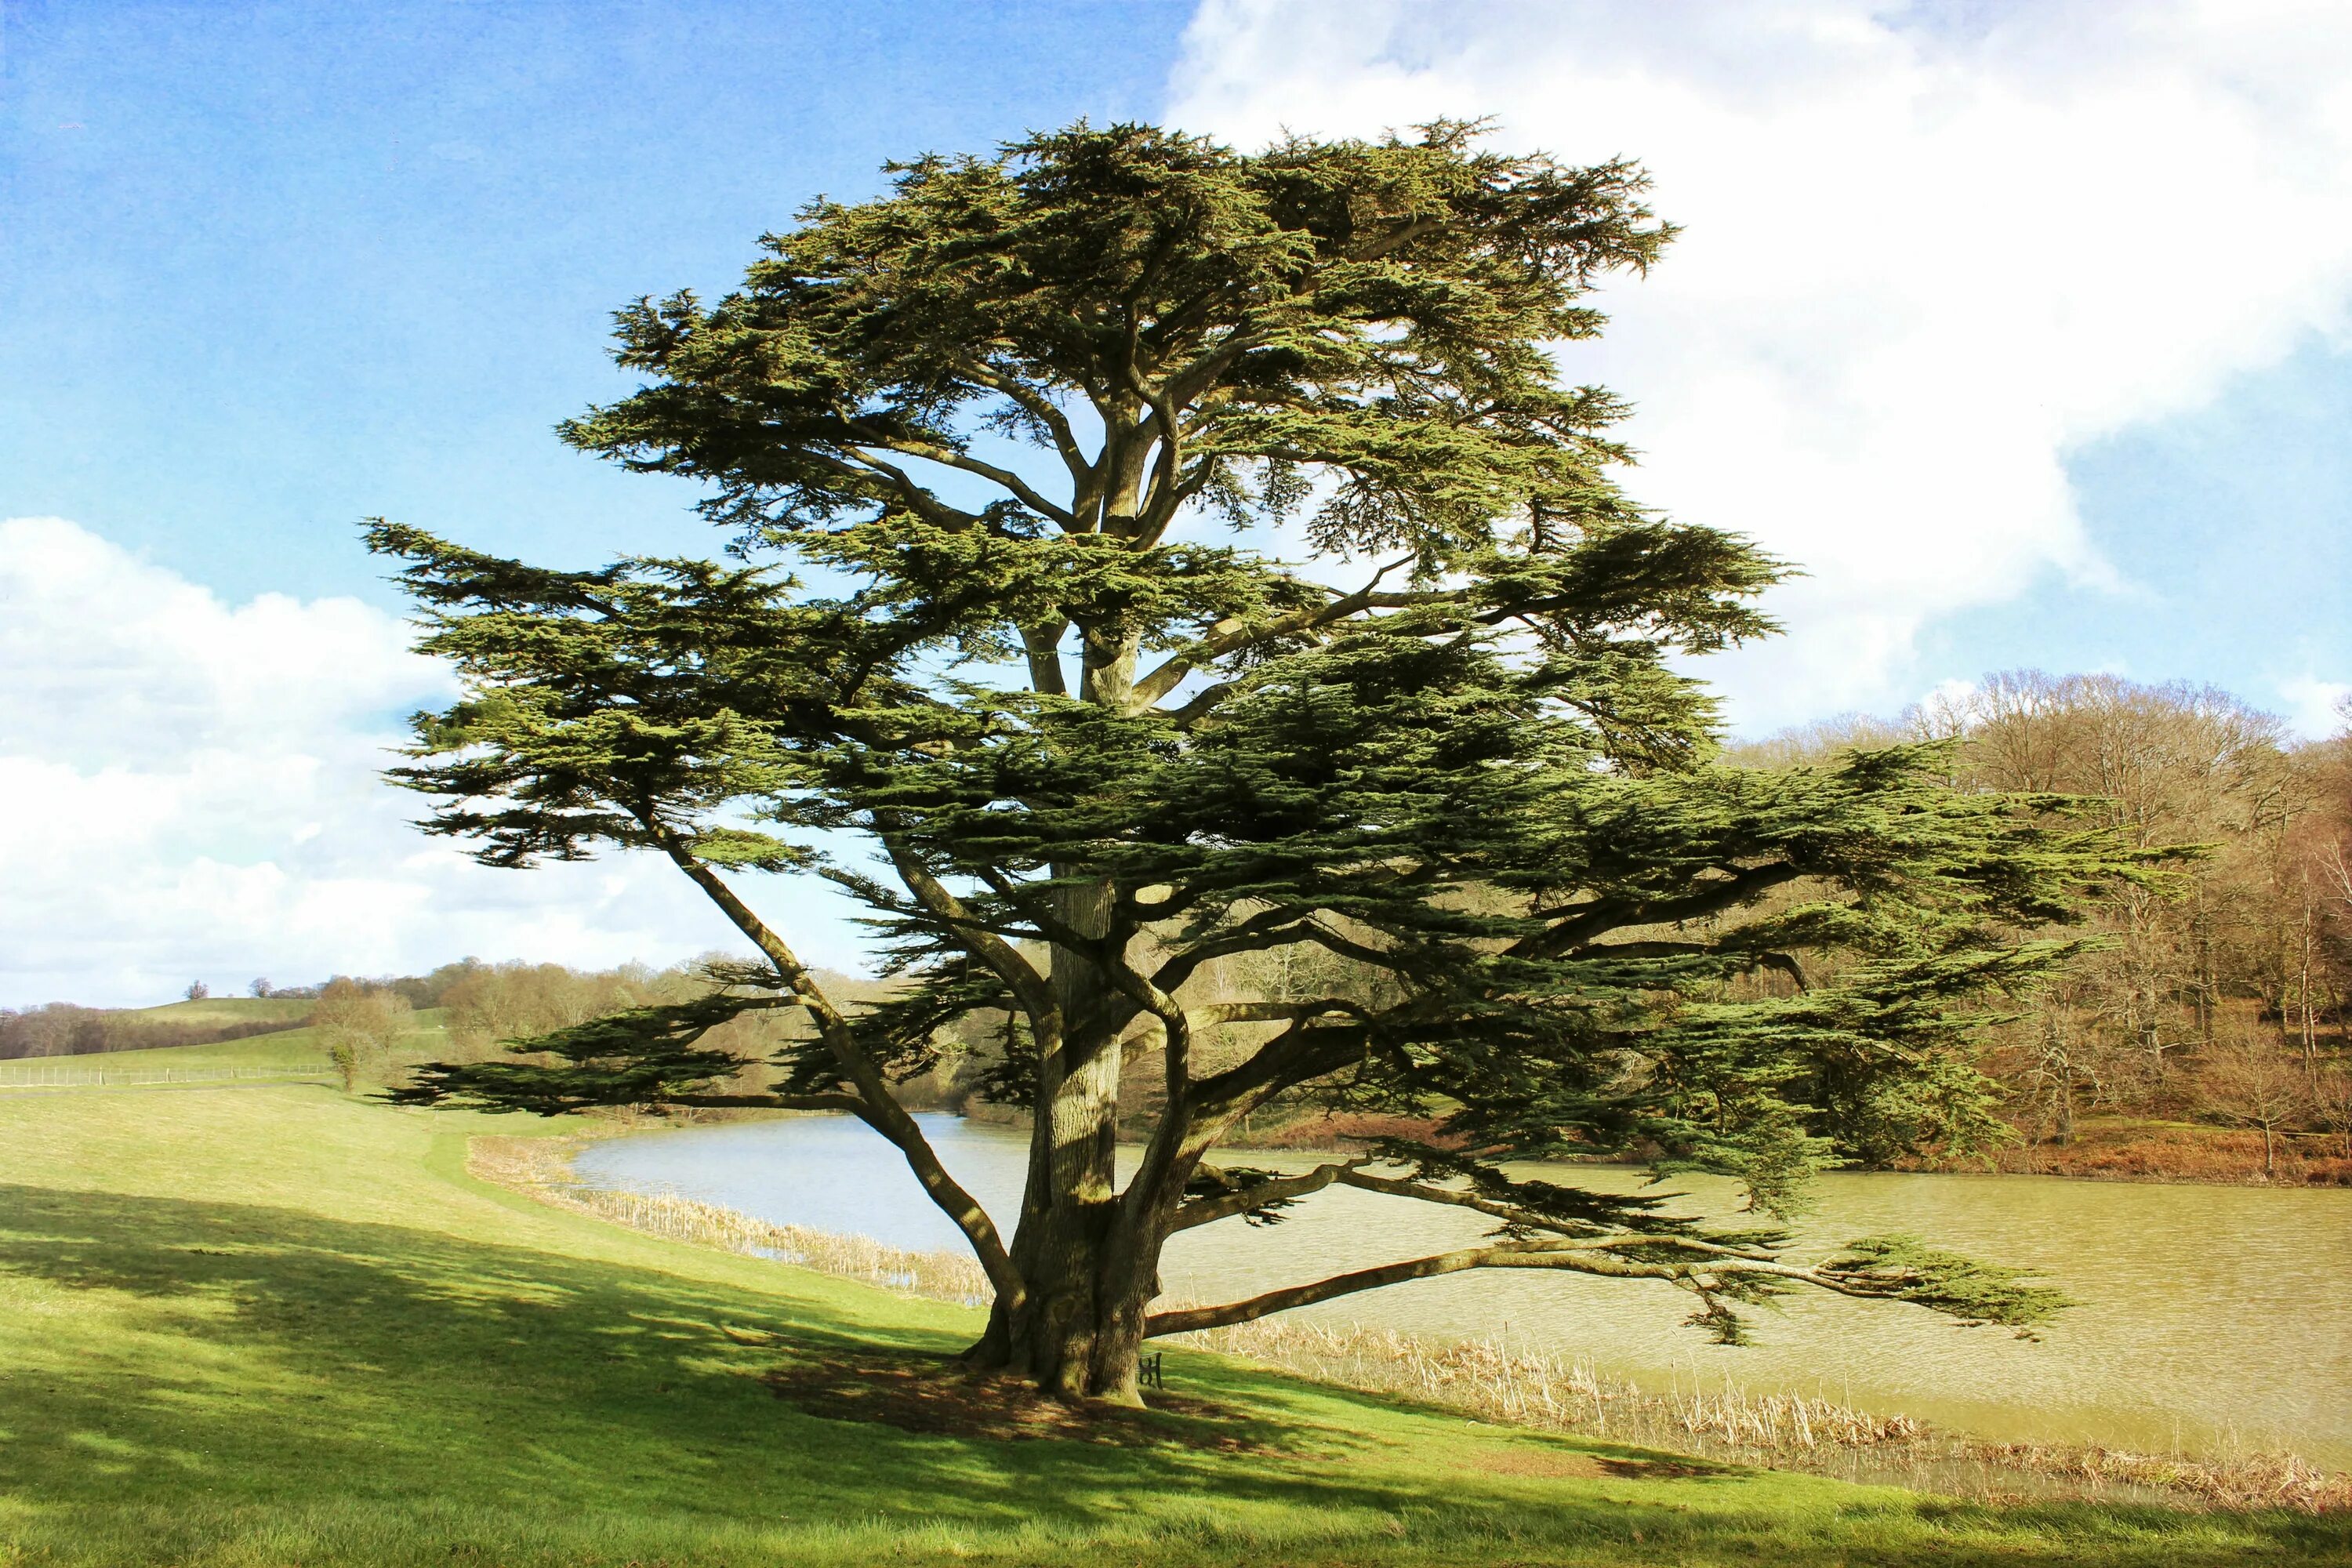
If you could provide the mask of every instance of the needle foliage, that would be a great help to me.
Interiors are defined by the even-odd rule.
[[[1143,126],[1070,127],[978,156],[916,159],[877,200],[810,205],[723,300],[645,299],[618,313],[616,357],[642,386],[563,426],[566,441],[637,470],[694,479],[733,553],[559,571],[485,555],[408,525],[372,529],[470,694],[420,721],[404,783],[439,802],[428,826],[509,868],[625,848],[667,856],[763,954],[719,997],[524,1044],[551,1058],[430,1072],[415,1095],[541,1110],[600,1102],[820,1104],[856,1112],[893,1141],[971,1239],[1000,1293],[983,1358],[1079,1394],[1130,1395],[1141,1339],[1461,1267],[1548,1267],[1667,1282],[1696,1294],[1699,1324],[1736,1339],[1743,1305],[1804,1284],[2027,1328],[2057,1308],[2055,1294],[1903,1239],[1804,1265],[1773,1229],[1710,1227],[1633,1198],[1513,1180],[1507,1161],[1610,1154],[1738,1176],[1767,1215],[1789,1211],[1815,1170],[1993,1132],[1969,1039],[1985,1015],[2071,952],[2048,936],[2105,885],[2152,871],[2065,798],[1957,794],[1938,747],[1897,745],[1781,774],[1720,765],[1716,706],[1689,661],[1771,631],[1756,601],[1784,568],[1742,538],[1644,510],[1618,489],[1620,402],[1568,373],[1603,321],[1589,295],[1603,275],[1645,271],[1670,238],[1630,163],[1579,167],[1491,149],[1475,125],[1443,123],[1376,141],[1285,140],[1255,154]],[[1493,1246],[1203,1311],[1151,1314],[1160,1243],[1192,1225],[1255,1218],[1333,1181],[1492,1215]],[[1030,1191],[1009,1242],[945,1174],[892,1091],[973,1019],[1004,1019],[998,1087],[1036,1126]],[[1298,1179],[1216,1173],[1203,1155],[1238,1118],[1280,1097],[1425,1119],[1433,1133]],[[888,945],[893,997],[863,1012],[835,1005],[752,900],[763,878],[825,876],[863,900]],[[721,1015],[784,1002],[813,1021],[756,1094],[696,1041]],[[1236,995],[1217,976],[1280,953],[1312,955],[1323,994]],[[1146,1150],[1122,1188],[1110,1152],[1139,1063],[1154,1074]]]

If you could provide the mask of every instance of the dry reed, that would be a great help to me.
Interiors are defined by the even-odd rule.
[[[1181,1337],[1186,1341],[1316,1379],[1448,1406],[1497,1423],[1566,1431],[1727,1463],[1766,1466],[1982,1500],[2050,1499],[2333,1511],[2352,1508],[2352,1476],[2326,1472],[2288,1453],[2253,1452],[2204,1458],[2147,1455],[2098,1446],[2002,1444],[1940,1429],[1902,1415],[1876,1414],[1823,1397],[1702,1385],[1696,1379],[1659,1391],[1599,1373],[1589,1360],[1506,1348],[1496,1342],[1436,1340],[1369,1325],[1276,1318]]]
[[[1440,1405],[1486,1421],[1568,1432],[1725,1463],[1770,1467],[1985,1500],[2033,1499],[2331,1511],[2352,1509],[2352,1476],[2323,1471],[2290,1453],[2250,1452],[2199,1458],[2147,1455],[2100,1446],[2000,1444],[1817,1396],[1678,1384],[1663,1392],[1599,1373],[1588,1359],[1558,1357],[1487,1342],[1446,1341],[1361,1324],[1277,1318],[1173,1337],[1182,1342],[1334,1384]],[[903,1250],[870,1239],[781,1225],[679,1195],[601,1189],[581,1182],[569,1164],[579,1142],[554,1139],[475,1138],[468,1166],[479,1177],[641,1232],[732,1252],[769,1258],[918,1296],[977,1307],[990,1300],[990,1286],[976,1261],[958,1254]]]
[[[569,1166],[578,1144],[554,1139],[492,1138],[473,1139],[468,1168],[480,1178],[525,1191],[551,1205],[582,1212],[645,1233],[725,1251],[771,1258],[902,1292],[971,1306],[984,1305],[992,1295],[984,1273],[975,1260],[950,1253],[903,1250],[861,1236],[845,1236],[771,1222],[728,1208],[676,1194],[599,1188],[581,1182]]]

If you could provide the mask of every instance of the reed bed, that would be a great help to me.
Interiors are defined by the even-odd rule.
[[[578,1143],[553,1139],[478,1138],[473,1141],[468,1168],[484,1179],[525,1191],[554,1205],[582,1212],[645,1233],[720,1250],[771,1258],[905,1293],[971,1306],[986,1305],[992,1294],[984,1273],[976,1261],[952,1253],[900,1249],[862,1236],[846,1236],[776,1223],[678,1194],[599,1188],[581,1182],[569,1166]]]
[[[1359,1323],[1281,1317],[1177,1336],[1171,1340],[1329,1384],[1442,1405],[1486,1421],[1566,1432],[1727,1464],[1770,1467],[1987,1501],[2044,1500],[2330,1512],[2352,1509],[2352,1475],[2323,1471],[2291,1453],[2241,1448],[2202,1457],[2147,1455],[2100,1446],[2002,1444],[1943,1430],[1903,1415],[1875,1414],[1828,1397],[1675,1382],[1664,1391],[1600,1373],[1587,1358],[1554,1356],[1495,1342],[1446,1340]],[[992,1292],[978,1263],[959,1254],[902,1250],[871,1239],[782,1225],[677,1194],[603,1189],[582,1183],[570,1168],[577,1140],[475,1138],[468,1166],[479,1177],[641,1232],[731,1252],[772,1258],[917,1296],[978,1307]]]
[[[1447,1341],[1357,1323],[1277,1318],[1183,1336],[1183,1341],[1316,1379],[1447,1406],[1494,1422],[1559,1430],[1726,1463],[1791,1469],[1985,1500],[2070,1500],[2331,1511],[2352,1509],[2352,1476],[2326,1472],[2288,1453],[2247,1451],[2201,1458],[2148,1455],[2099,1446],[2002,1444],[1940,1429],[1900,1415],[1879,1415],[1829,1398],[1678,1382],[1663,1391],[1601,1373],[1588,1359],[1506,1348],[1498,1342]]]

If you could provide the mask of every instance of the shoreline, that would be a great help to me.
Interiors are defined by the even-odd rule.
[[[2333,1132],[2281,1135],[2277,1175],[2266,1179],[2261,1169],[2261,1135],[2194,1123],[2118,1120],[2113,1123],[2085,1122],[2072,1144],[2022,1142],[2004,1147],[1982,1160],[1915,1159],[1889,1166],[1850,1166],[1826,1173],[2033,1177],[2100,1184],[2321,1191],[2352,1187],[2352,1158],[2339,1152],[2290,1153],[2290,1139],[2343,1148],[2343,1136]],[[1388,1124],[1377,1131],[1322,1131],[1330,1120],[1348,1125],[1370,1119],[1344,1118],[1297,1121],[1219,1142],[1218,1151],[1342,1157],[1359,1154],[1381,1136],[1411,1136],[1423,1129]],[[676,1117],[635,1113],[598,1137],[686,1127],[778,1120],[835,1112],[751,1110],[695,1110]],[[941,1107],[912,1108],[915,1114],[950,1115],[977,1125],[1024,1131],[1025,1117],[973,1115]],[[1640,1159],[1564,1157],[1549,1163],[1609,1169],[1643,1169]],[[2147,1136],[2115,1137],[2126,1129],[2149,1131]],[[1122,1142],[1138,1142],[1122,1129]]]
[[[2342,1135],[2334,1132],[2279,1134],[2275,1175],[2264,1175],[2261,1134],[2187,1122],[2118,1118],[2079,1122],[2075,1139],[2067,1144],[2021,1142],[1992,1152],[1980,1162],[1923,1157],[1884,1167],[1845,1167],[1906,1173],[1965,1175],[2028,1175],[2091,1182],[2180,1185],[2315,1189],[2352,1187],[2352,1158]],[[1399,1119],[1328,1118],[1295,1122],[1221,1143],[1222,1148],[1307,1154],[1352,1155],[1381,1136],[1411,1136],[1433,1124],[1412,1127]],[[1568,1158],[1554,1163],[1640,1169],[1641,1159]],[[1385,1125],[1358,1133],[1344,1129],[1353,1122],[1376,1121]],[[1320,1123],[1343,1129],[1317,1136]]]
[[[1668,1448],[1689,1456],[1994,1501],[2073,1499],[2199,1510],[2288,1507],[2315,1513],[2352,1510],[2352,1473],[2327,1471],[2291,1453],[2266,1451],[2220,1458],[2147,1454],[2091,1443],[2008,1443],[1819,1398],[1736,1389],[1660,1392],[1594,1370],[1588,1361],[1507,1351],[1486,1342],[1274,1319],[1170,1340],[1243,1358],[1334,1386],[1444,1405],[1482,1419]],[[641,1128],[532,1137],[478,1135],[467,1140],[466,1169],[478,1179],[541,1202],[684,1243],[762,1257],[909,1294],[971,1307],[988,1299],[978,1263],[960,1254],[915,1252],[861,1237],[778,1224],[696,1199],[590,1186],[573,1173],[572,1160],[587,1145]]]

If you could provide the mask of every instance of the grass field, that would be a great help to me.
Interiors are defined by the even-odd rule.
[[[380,1108],[311,1084],[257,1088],[0,1095],[0,1564],[165,1563],[247,1568],[338,1563],[2295,1563],[2352,1561],[2347,1524],[2306,1516],[1966,1506],[1810,1478],[1683,1464],[1656,1454],[1495,1426],[1284,1378],[1192,1352],[1169,1352],[1174,1414],[1076,1424],[1030,1407],[1001,1418],[926,1368],[972,1333],[976,1314],[751,1258],[671,1244],[530,1202],[465,1173],[466,1138],[546,1125]]]
[[[331,1070],[325,1042],[315,1030],[290,1026],[275,1032],[220,1042],[29,1059],[24,1062],[0,1065],[0,1083],[5,1083],[12,1068],[22,1073],[47,1067],[68,1072],[142,1073],[152,1069],[203,1071],[236,1068],[303,1068],[325,1072]],[[143,1010],[138,1016],[204,1024],[242,1023],[252,1020],[299,1022],[313,1004],[271,998],[213,1000]],[[429,1059],[446,1052],[442,1009],[425,1009],[414,1015],[415,1026],[394,1055],[400,1064]],[[383,1063],[370,1063],[371,1076],[382,1078]]]
[[[316,1004],[313,1000],[301,998],[211,997],[132,1010],[129,1016],[141,1020],[172,1024],[210,1026],[255,1023],[294,1024],[303,1019]]]

